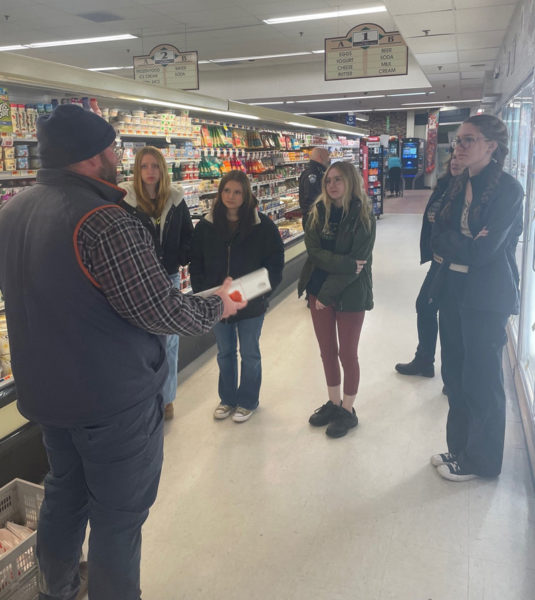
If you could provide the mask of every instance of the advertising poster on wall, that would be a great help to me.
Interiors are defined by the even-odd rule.
[[[426,156],[426,173],[429,174],[435,170],[436,164],[436,158],[438,134],[439,109],[429,111],[428,116],[427,135]]]

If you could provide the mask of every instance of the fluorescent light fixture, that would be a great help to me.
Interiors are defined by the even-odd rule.
[[[0,46],[0,52],[9,51],[22,50],[27,49],[27,47],[19,44],[19,45]]]
[[[110,66],[110,67],[90,68],[86,70],[93,71],[111,71],[116,70],[133,69],[133,66]]]
[[[284,101],[269,101],[267,102],[251,102],[247,104],[257,106],[268,105],[275,105],[284,104]]]
[[[386,95],[363,95],[365,96],[347,97],[328,98],[314,99],[301,100],[295,101],[298,103],[304,103],[327,102],[342,101],[346,100],[369,99],[384,98]]]
[[[311,115],[332,114],[341,114],[352,113],[356,111],[348,110],[340,110],[338,111],[319,111],[300,113],[295,113],[293,114]],[[355,116],[356,120],[367,122],[369,118],[363,118],[356,115]]]
[[[363,137],[364,134],[360,133],[349,132],[349,131],[334,128],[330,128],[329,130],[334,132],[341,133],[347,135],[355,135],[359,137]]]
[[[400,93],[396,94],[387,94],[388,97],[395,97],[410,96],[425,95],[429,95],[437,93],[434,91],[425,92],[421,91],[423,92]]]
[[[268,55],[264,55],[244,57],[228,58],[216,59],[212,59],[208,62],[215,63],[226,63],[248,61],[289,57],[309,55],[312,53],[308,51],[304,51],[302,52],[288,53]]]
[[[325,52],[325,50],[323,49],[321,50],[313,50],[312,53],[315,54],[324,54]]]
[[[0,47],[0,51],[20,50],[29,49],[34,49],[52,47],[73,45],[77,45],[113,41],[117,41],[137,38],[137,36],[130,34],[121,34],[119,35],[103,36],[91,38],[85,38],[66,40],[62,40],[46,42],[37,42],[14,46],[8,46]]]
[[[443,110],[447,107],[439,103],[430,104],[423,106],[402,107],[392,108],[386,108],[374,109],[373,112],[390,112],[415,110],[416,111],[420,109],[434,109]]]
[[[269,25],[287,23],[292,23],[304,21],[317,20],[350,16],[356,15],[386,12],[387,10],[384,5],[378,5],[373,7],[356,9],[331,11],[333,12],[316,13],[305,15],[301,15],[266,19],[262,21]]]
[[[204,108],[191,105],[169,102],[144,98],[139,100],[146,104],[182,109],[205,112],[222,115],[224,116],[241,118],[255,120],[259,120],[258,116],[235,112]]]
[[[458,110],[458,107],[456,106],[444,106],[440,108],[441,111],[445,111]]]
[[[26,45],[29,48],[41,48],[61,46],[72,45],[77,45],[95,43],[113,41],[118,41],[137,38],[137,36],[129,34],[123,34],[119,35],[105,36],[90,38],[85,38],[44,42],[31,43]]]
[[[481,102],[481,99],[472,99],[470,100],[456,100],[452,101],[450,100],[444,101],[440,101],[439,104],[444,104],[446,103],[451,104],[470,103]],[[429,102],[421,102],[419,103],[403,103],[402,106],[417,106],[423,104],[429,104]]]
[[[318,129],[318,127],[313,125],[308,125],[296,122],[286,122],[287,125],[290,125],[298,127],[314,129]]]

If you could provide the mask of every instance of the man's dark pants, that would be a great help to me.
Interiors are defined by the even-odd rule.
[[[156,497],[163,459],[163,415],[162,396],[157,396],[93,426],[66,428],[42,426],[44,442],[49,459],[50,471],[45,480],[45,498],[41,508],[37,538],[37,554],[40,570],[40,600],[74,600],[79,586],[78,564],[88,521],[90,525],[88,564],[89,568],[89,600],[140,600],[141,528]]]

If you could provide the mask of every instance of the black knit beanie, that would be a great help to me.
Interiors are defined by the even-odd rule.
[[[106,121],[96,114],[73,104],[58,105],[50,115],[41,116],[37,121],[38,152],[43,168],[61,168],[90,158],[97,155],[111,145],[117,136],[113,127]]]

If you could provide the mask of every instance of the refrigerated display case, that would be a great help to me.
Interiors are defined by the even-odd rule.
[[[509,354],[515,367],[513,371],[517,394],[533,470],[535,473],[535,144],[533,104],[535,100],[535,82],[532,76],[502,108],[501,115],[509,130],[509,155],[503,168],[520,182],[524,189],[524,225],[523,232],[518,244],[516,256],[521,278],[521,296],[520,315],[511,317],[509,331]]]

